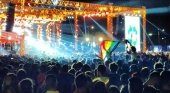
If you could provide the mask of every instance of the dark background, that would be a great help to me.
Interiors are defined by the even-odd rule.
[[[104,4],[113,3],[111,4],[121,6],[138,7],[142,7],[142,6],[146,7],[147,11],[147,15],[146,28],[147,34],[152,33],[152,36],[149,36],[148,34],[147,43],[150,44],[152,43],[148,40],[150,38],[154,45],[170,45],[170,0],[69,0],[71,1],[75,1],[84,2],[93,3]]]

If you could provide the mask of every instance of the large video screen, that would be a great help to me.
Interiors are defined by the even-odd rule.
[[[137,52],[141,51],[141,47],[140,42],[141,44],[141,38],[140,33],[141,35],[140,22],[140,17],[130,16],[125,16],[125,39],[129,40],[132,45],[136,47]]]

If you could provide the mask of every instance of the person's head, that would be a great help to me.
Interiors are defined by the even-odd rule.
[[[22,79],[18,84],[19,93],[33,93],[33,81],[29,78],[25,78],[27,79]]]
[[[129,68],[130,72],[132,72],[133,73],[138,71],[138,66],[136,64],[132,64],[131,66],[130,64],[130,70]]]
[[[156,62],[154,65],[154,69],[163,69],[163,64],[160,62]]]
[[[97,74],[98,76],[102,76],[106,74],[106,67],[103,65],[98,65],[97,70]]]
[[[118,69],[119,68],[117,64],[113,62],[114,63],[110,63],[109,65],[109,68],[112,73],[116,73]]]
[[[91,87],[92,82],[91,78],[87,75],[83,74],[85,73],[81,73],[75,77],[74,81],[75,91],[82,91],[79,93],[88,93],[89,91],[90,85]]]
[[[148,67],[143,67],[140,72],[140,73],[142,77],[142,79],[147,79],[149,75],[150,71],[149,71]]]
[[[104,82],[98,81],[96,81],[92,90],[93,93],[107,93],[107,90]]]
[[[136,47],[135,46],[131,46],[131,48],[132,52],[136,53]]]
[[[160,86],[160,73],[156,71],[152,72],[151,72],[148,79],[144,84],[146,86],[152,85],[153,86],[157,88],[161,87]]]
[[[5,77],[3,81],[3,85],[6,86],[12,86],[16,84],[17,83],[17,79],[15,74],[13,73],[8,73]]]
[[[85,74],[87,75],[92,79],[94,79],[94,74],[90,71],[86,71]]]
[[[122,75],[121,73],[120,80],[122,84],[128,84],[128,78],[129,78],[128,74],[124,73]]]
[[[0,70],[0,78],[4,78],[9,71],[9,69],[5,67],[1,69]]]
[[[61,69],[62,72],[67,73],[69,68],[68,69],[68,65],[63,65]]]
[[[76,69],[75,67],[76,71],[78,71],[83,67],[83,63],[79,62],[77,63],[76,64]]]
[[[2,93],[17,93],[17,91],[16,87],[15,87],[17,83],[17,79],[15,74],[13,73],[8,73],[5,77],[3,81],[2,88]]]
[[[143,83],[141,79],[137,77],[133,77],[129,79],[128,85],[128,89],[129,93],[142,93],[143,87]]]
[[[88,64],[84,64],[82,67],[81,71],[83,72],[90,71],[91,71],[91,69],[89,65]]]
[[[40,67],[40,71],[44,73],[47,71],[47,65],[46,65],[42,63]]]
[[[77,75],[74,81],[74,82],[76,89],[86,89],[88,85],[88,81],[89,83],[87,76],[85,74],[81,73],[78,75]]]
[[[120,90],[120,93],[129,93],[128,88],[128,86],[126,85],[124,86],[122,86]]]
[[[170,71],[162,71],[160,75],[161,79],[161,89],[160,87],[161,92],[166,93],[170,93]]]
[[[25,63],[23,67],[23,69],[27,72],[30,70],[31,66],[31,64],[29,63]]]
[[[149,80],[157,82],[158,81],[160,81],[160,73],[155,71],[151,73],[150,72],[149,79]]]
[[[108,93],[120,93],[120,92],[117,86],[111,85],[110,87],[109,85]]]
[[[61,69],[56,66],[52,66],[50,72],[49,70],[48,74],[53,74],[58,75],[60,71],[60,70]]]
[[[31,71],[37,71],[38,69],[38,64],[37,63],[33,63],[31,66]]]
[[[159,92],[155,87],[151,86],[148,86],[144,87],[144,88],[142,93],[159,93]]]
[[[51,74],[47,75],[45,81],[45,85],[47,89],[48,90],[52,90],[50,89],[55,90],[56,89],[58,84],[57,77],[55,76],[56,75]]]
[[[25,70],[23,69],[19,69],[17,72],[17,77],[19,81],[25,78],[26,78],[27,74]]]
[[[72,69],[71,69],[68,71],[70,74],[75,75],[76,71],[73,67]]]

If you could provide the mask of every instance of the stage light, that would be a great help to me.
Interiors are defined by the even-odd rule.
[[[165,29],[162,29],[163,32],[165,32]]]
[[[106,12],[106,15],[110,14],[108,13],[110,12]]]
[[[98,41],[99,40],[101,43],[103,41],[103,37],[99,37]]]
[[[87,42],[91,40],[90,39],[89,37],[85,37],[87,38],[85,39]]]
[[[140,14],[141,13],[139,10],[136,12]]]
[[[13,32],[17,33],[19,35],[23,35],[24,33],[22,29],[20,28],[22,27],[14,27],[13,30]]]
[[[94,28],[93,24],[90,28],[93,30]]]
[[[76,40],[78,37],[77,35],[74,36]]]
[[[102,13],[102,16],[105,16],[105,13]]]
[[[154,34],[150,33],[147,35],[151,36]]]
[[[96,47],[96,45],[94,41],[92,44],[93,47]]]
[[[52,0],[53,5],[57,5],[59,1],[60,0]]]
[[[10,35],[8,38],[8,40],[11,40],[12,39]]]
[[[95,14],[91,14],[91,16],[95,16]]]

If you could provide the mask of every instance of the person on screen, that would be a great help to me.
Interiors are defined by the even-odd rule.
[[[131,54],[131,61],[136,60],[137,59],[137,55],[136,48],[135,46],[131,46],[133,45],[127,40],[125,40],[125,44],[126,48],[128,54]]]

